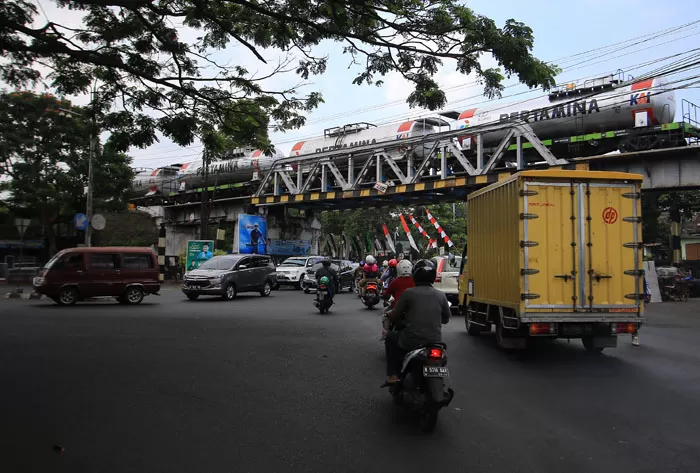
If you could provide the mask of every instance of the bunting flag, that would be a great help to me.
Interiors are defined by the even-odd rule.
[[[371,254],[373,245],[370,234],[368,231],[365,235],[366,242],[366,246],[367,252]]]
[[[433,240],[422,227],[419,223],[413,216],[412,214],[409,214],[409,218],[414,225],[415,225],[418,230],[425,238],[429,240],[428,248],[437,248],[437,244],[436,240]]]
[[[375,255],[377,255],[381,253],[385,253],[385,251],[384,246],[383,246],[381,241],[375,236],[374,243],[375,241]]]
[[[336,246],[335,240],[332,234],[329,233],[328,236],[329,236],[329,240],[332,258],[336,258],[337,249]]]
[[[403,214],[400,214],[400,219],[405,232],[411,246],[416,252],[420,253],[412,236],[404,218]]]
[[[388,227],[384,224],[382,225],[385,237],[385,238],[392,252],[396,253],[396,251],[394,243],[389,232]]]
[[[426,212],[430,222],[432,223],[437,230],[443,240],[450,248],[454,246],[454,244],[436,220],[431,214],[429,210],[426,208]]]

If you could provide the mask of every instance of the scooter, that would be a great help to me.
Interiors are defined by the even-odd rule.
[[[369,309],[372,309],[375,305],[379,303],[379,295],[378,286],[376,282],[368,282],[365,286],[364,294],[362,297],[363,304]]]
[[[451,387],[447,365],[446,343],[432,343],[420,347],[408,353],[404,358],[400,374],[399,382],[390,386],[390,392],[395,403],[420,416],[421,429],[425,432],[432,432],[436,425],[439,411],[450,404],[454,396],[454,391]]]
[[[318,287],[316,293],[316,298],[314,304],[319,310],[321,314],[327,313],[333,303],[333,299],[330,291],[329,290],[329,281],[327,277],[323,276],[318,283]]]

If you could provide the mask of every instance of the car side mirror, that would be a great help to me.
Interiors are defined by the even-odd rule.
[[[450,254],[449,256],[449,260],[450,264],[454,266],[455,261],[456,259],[454,254]]]
[[[249,268],[247,264],[241,264],[243,265],[239,265],[238,269],[240,270]]]

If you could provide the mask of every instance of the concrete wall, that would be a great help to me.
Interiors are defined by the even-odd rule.
[[[286,216],[282,208],[277,208],[269,212],[267,208],[250,206],[237,201],[215,202],[210,211],[210,225],[215,228],[220,220],[224,219],[228,222],[234,222],[233,246],[234,250],[238,247],[238,215],[245,213],[253,213],[267,215],[268,221],[268,238],[292,240],[311,240],[313,253],[318,254],[321,234],[321,225],[317,218],[292,218]],[[155,218],[158,224],[164,221],[166,228],[166,256],[178,256],[185,251],[188,240],[199,239],[201,204],[184,204],[179,206],[159,207],[148,207],[140,209],[149,213]]]

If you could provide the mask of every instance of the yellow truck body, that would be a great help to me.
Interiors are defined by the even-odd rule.
[[[521,345],[522,339],[532,336],[583,338],[587,349],[596,350],[616,345],[616,334],[634,332],[643,321],[644,282],[641,228],[641,175],[615,172],[551,170],[523,171],[471,194],[467,201],[467,261],[460,279],[460,306],[463,310],[468,330],[472,335],[495,326],[499,342]]]

